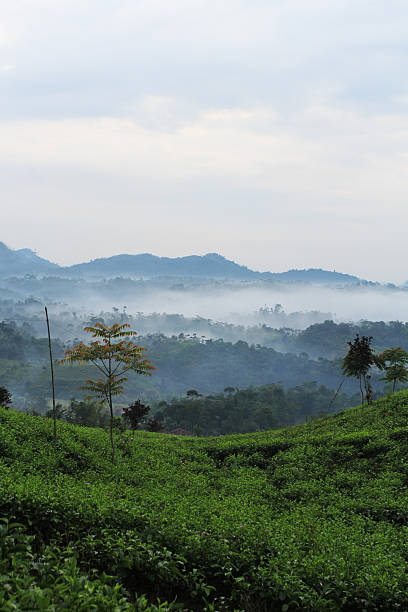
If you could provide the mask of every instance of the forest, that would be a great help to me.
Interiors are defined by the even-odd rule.
[[[333,391],[325,386],[310,382],[288,389],[276,384],[239,390],[228,387],[221,394],[201,396],[194,390],[189,390],[185,397],[175,398],[169,402],[163,401],[158,403],[155,416],[162,424],[164,430],[183,430],[187,433],[199,435],[221,435],[269,430],[297,424],[326,414],[335,412],[348,407],[359,400],[358,394],[351,397],[344,393],[340,393],[333,402]]]
[[[138,337],[138,343],[148,349],[150,358],[157,368],[157,372],[150,378],[132,377],[129,381],[122,400],[131,402],[138,396],[144,401],[155,403],[185,394],[188,389],[195,389],[200,393],[208,395],[221,392],[227,387],[242,389],[267,385],[273,383],[289,388],[313,382],[331,389],[336,389],[341,379],[341,360],[310,359],[307,354],[281,353],[273,349],[240,341],[234,343],[221,340],[206,340],[196,336],[191,337],[183,335],[168,337],[161,334],[150,334]],[[25,335],[23,330],[4,322],[0,327],[0,375],[4,385],[10,388],[15,396],[16,405],[43,411],[45,398],[50,398],[50,385],[47,340]],[[92,377],[93,367],[89,365],[66,367],[56,365],[55,370],[56,393],[58,400],[68,401],[73,397],[79,399],[82,393],[78,390],[80,381]],[[62,358],[65,344],[56,340],[54,344],[54,358]],[[356,383],[348,379],[343,390],[350,395],[357,391]],[[384,387],[378,376],[373,376],[373,386],[379,393]]]

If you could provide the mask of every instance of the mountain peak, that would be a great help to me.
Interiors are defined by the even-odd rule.
[[[227,259],[223,256],[217,253],[208,253],[203,256],[203,257],[209,260],[218,261],[227,261]]]
[[[32,274],[47,274],[60,268],[58,265],[40,257],[32,250],[27,248],[16,250],[11,249],[4,243],[0,241],[0,275],[4,276]]]

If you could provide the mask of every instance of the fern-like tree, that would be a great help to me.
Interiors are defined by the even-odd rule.
[[[358,333],[353,342],[348,341],[349,350],[342,362],[342,371],[345,376],[355,377],[359,380],[362,403],[363,406],[364,402],[364,396],[363,385],[366,392],[367,403],[371,403],[372,392],[370,383],[367,377],[371,367],[375,365],[381,366],[379,360],[373,351],[371,345],[373,338],[365,336],[360,337]]]
[[[86,332],[90,333],[95,340],[88,345],[81,343],[77,345],[71,350],[66,351],[64,359],[59,363],[78,364],[92,363],[100,372],[102,376],[99,380],[88,380],[80,388],[86,390],[91,394],[87,397],[94,397],[106,401],[110,410],[110,428],[111,458],[113,464],[115,459],[115,450],[113,434],[114,423],[113,402],[113,397],[123,393],[123,383],[128,379],[123,375],[129,371],[144,375],[151,375],[152,370],[156,369],[145,356],[146,349],[137,345],[131,338],[137,335],[135,331],[126,329],[131,326],[127,323],[120,325],[116,323],[111,326],[100,323],[95,323],[94,327],[88,326],[84,328]]]
[[[398,383],[403,383],[408,381],[408,353],[400,347],[396,348],[391,347],[391,348],[384,351],[378,356],[385,371],[385,376],[380,379],[392,383],[392,392],[395,392]]]

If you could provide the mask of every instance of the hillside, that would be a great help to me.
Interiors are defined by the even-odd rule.
[[[262,278],[262,273],[253,271],[246,267],[237,264],[216,253],[209,253],[203,256],[196,255],[172,258],[166,257],[160,257],[146,253],[133,255],[122,254],[106,258],[102,258],[71,266],[65,269],[66,273],[70,275],[111,277],[121,275],[125,276],[148,277],[161,276],[194,277],[223,278],[247,280]]]
[[[123,401],[132,401],[138,396],[149,402],[183,394],[191,388],[206,394],[221,392],[228,386],[243,388],[280,382],[286,389],[312,380],[335,390],[341,379],[341,361],[313,360],[304,355],[278,352],[271,348],[251,346],[241,340],[233,344],[219,340],[201,341],[197,338],[170,338],[157,334],[138,338],[139,345],[147,347],[149,357],[158,370],[151,377],[129,376]],[[12,392],[38,399],[42,402],[49,396],[50,386],[48,364],[48,347],[46,338],[36,339],[22,334],[5,324],[0,324],[0,375],[4,385],[9,386]],[[94,378],[95,373],[91,365],[69,366],[55,364],[55,380],[57,399],[68,399],[79,396],[78,387],[89,378]],[[21,375],[16,381],[16,374],[27,359],[33,374],[28,377],[22,370]],[[358,389],[356,382],[350,379],[344,383],[344,390],[354,394]],[[63,344],[55,341],[54,358],[63,357]],[[372,380],[376,390],[383,389],[383,383],[378,381],[378,375],[374,375]]]
[[[111,277],[120,275],[134,277],[174,276],[179,277],[199,277],[242,280],[274,280],[284,282],[335,283],[347,284],[360,282],[357,277],[345,274],[320,269],[298,270],[292,270],[282,273],[261,272],[252,270],[245,266],[240,265],[216,253],[208,253],[203,256],[194,255],[174,258],[160,257],[148,253],[135,255],[120,255],[97,259],[65,268],[65,273],[69,275]]]
[[[144,432],[117,434],[117,465],[109,465],[109,438],[105,432],[58,423],[57,451],[52,450],[52,421],[0,409],[0,450],[0,505],[2,515],[23,526],[1,524],[0,535],[2,574],[7,576],[8,587],[0,589],[0,609],[155,610],[146,600],[176,601],[182,610],[221,611],[369,610],[388,611],[408,609],[407,487],[408,483],[408,392],[400,392],[367,408],[354,408],[308,424],[273,432],[217,438],[184,438]],[[162,605],[161,610],[176,610],[176,603]]]
[[[32,274],[38,274],[42,275],[55,273],[59,269],[58,265],[51,262],[38,256],[35,252],[30,249],[13,250],[9,248],[2,242],[0,242],[0,276],[6,276]]]
[[[261,272],[252,270],[247,267],[236,263],[216,253],[208,253],[204,256],[194,255],[173,258],[167,257],[161,257],[148,253],[130,255],[124,254],[95,259],[91,261],[64,267],[37,256],[31,249],[14,250],[7,247],[4,243],[0,242],[0,277],[23,276],[27,274],[50,275],[61,277],[84,278],[113,278],[121,276],[126,277],[146,278],[163,277],[189,277],[238,280],[244,281],[269,280],[285,282],[300,282],[323,284],[354,284],[359,282],[358,277],[333,271],[328,271],[320,269],[300,270],[292,270],[282,273]]]

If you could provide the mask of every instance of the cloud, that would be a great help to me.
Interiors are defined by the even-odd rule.
[[[362,115],[357,111],[339,109],[327,106],[309,106],[290,121],[277,110],[264,107],[208,110],[168,129],[146,128],[146,114],[141,121],[117,118],[6,122],[0,125],[0,163],[3,167],[3,184],[7,185],[7,176],[14,176],[9,189],[3,190],[13,204],[8,214],[10,227],[22,226],[22,210],[27,211],[27,231],[32,232],[31,219],[38,219],[39,227],[51,219],[56,227],[70,228],[73,236],[83,236],[75,249],[61,243],[57,231],[54,243],[63,259],[72,262],[87,258],[116,218],[121,231],[111,237],[109,250],[181,255],[190,252],[219,251],[257,268],[268,269],[327,265],[374,279],[403,280],[405,276],[404,243],[397,240],[406,220],[408,117],[393,115]],[[158,122],[177,112],[177,101],[149,98],[143,102],[147,115],[153,107]],[[26,176],[26,194],[16,175]],[[98,255],[107,255],[105,246],[98,246]],[[93,237],[90,229],[95,222],[98,230]],[[50,245],[44,234],[41,243]],[[132,239],[136,230],[137,242]]]
[[[408,19],[405,3],[394,0],[312,2],[289,0],[227,0],[221,3],[206,0],[142,1],[124,0],[119,3],[108,0],[93,0],[83,3],[61,0],[57,3],[20,0],[3,11],[4,28],[12,42],[4,47],[8,54],[7,64],[19,64],[18,76],[7,86],[7,96],[1,96],[0,110],[3,117],[20,118],[65,118],[87,116],[128,116],[130,110],[148,98],[165,98],[182,100],[195,113],[209,108],[246,107],[262,104],[289,113],[317,101],[358,107],[375,112],[391,109],[395,97],[403,94],[407,64],[406,30]]]
[[[7,209],[2,221],[5,241],[16,235],[15,246],[36,246],[43,255],[67,263],[112,253],[149,251],[170,255],[215,251],[262,270],[323,265],[373,278],[405,280],[405,241],[407,186],[406,176],[408,123],[406,95],[408,13],[405,0],[310,0],[227,0],[219,2],[204,0],[97,0],[59,0],[17,0],[3,8],[0,35],[2,66],[19,68],[2,72],[0,83],[0,176]]]

